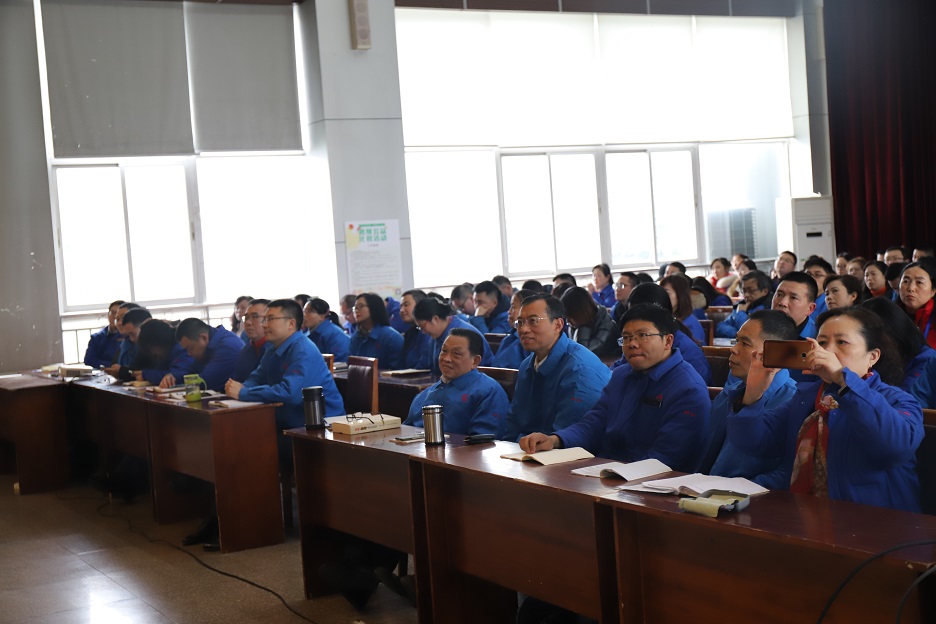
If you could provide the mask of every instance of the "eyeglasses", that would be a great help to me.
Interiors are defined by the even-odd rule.
[[[367,308],[369,307],[365,304],[355,304],[353,308],[354,311],[359,311]]]
[[[746,295],[751,295],[756,294],[756,293],[761,291],[763,289],[755,288],[742,288],[742,293]]]
[[[536,328],[541,321],[548,320],[547,317],[529,317],[525,319],[522,318],[518,319],[514,322],[514,327],[519,330],[528,324],[530,328]]]
[[[271,320],[285,319],[289,319],[293,317],[279,316],[265,316],[260,318],[261,324],[268,324]]]
[[[616,283],[615,285],[615,289],[618,290],[623,290],[631,287],[631,284],[627,283]]]
[[[252,313],[254,314],[249,314],[244,316],[244,321],[256,321],[263,322],[263,316],[257,313]]]
[[[660,333],[638,333],[633,335],[627,334],[618,338],[618,346],[622,347],[634,341],[640,343],[644,343],[654,336],[663,336],[666,334]]]

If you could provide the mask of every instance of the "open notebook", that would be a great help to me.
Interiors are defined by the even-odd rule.
[[[613,462],[570,470],[572,474],[583,476],[607,478],[618,478],[630,481],[670,472],[672,469],[658,460],[653,458],[629,463]]]
[[[767,489],[747,479],[740,477],[723,477],[706,475],[699,473],[672,478],[648,481],[638,484],[620,486],[619,490],[668,494],[680,494],[698,497],[715,492],[721,492],[752,496],[767,493]]]
[[[522,452],[500,455],[504,458],[519,461],[530,461],[537,462],[544,465],[552,465],[581,459],[585,459],[594,457],[591,453],[580,447],[574,447],[570,448],[556,449],[546,451],[542,451],[530,454]]]

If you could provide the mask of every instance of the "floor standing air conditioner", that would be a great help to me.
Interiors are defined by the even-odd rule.
[[[833,205],[831,195],[821,197],[791,198],[780,198],[776,200],[778,253],[787,250],[793,250],[801,261],[812,255],[818,255],[833,264],[836,253],[833,219]],[[801,264],[797,268],[801,270]]]

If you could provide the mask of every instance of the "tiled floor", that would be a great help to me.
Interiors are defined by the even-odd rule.
[[[144,499],[131,505],[116,502],[102,506],[107,501],[89,487],[75,487],[52,494],[21,496],[13,493],[14,476],[2,475],[0,479],[0,623],[45,624],[256,623],[301,622],[305,620],[289,612],[274,595],[209,570],[176,548],[162,543],[179,544],[182,537],[194,530],[199,522],[158,525],[153,521],[151,504]],[[230,554],[205,553],[198,547],[185,548],[210,565],[245,578],[279,593],[292,608],[318,624],[363,622],[367,624],[415,624],[416,612],[407,602],[381,586],[364,613],[358,612],[338,596],[306,601],[303,596],[298,536],[288,534],[285,544]],[[158,543],[151,543],[143,535],[129,531],[128,520]]]

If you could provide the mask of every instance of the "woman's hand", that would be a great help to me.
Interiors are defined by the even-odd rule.
[[[596,291],[597,293],[595,285],[591,282],[588,282],[586,286],[587,289],[590,294],[594,294]]]
[[[807,374],[815,375],[827,383],[833,383],[841,386],[845,386],[844,373],[844,368],[836,355],[832,352],[825,349],[813,338],[806,338],[812,345],[812,350],[807,354],[806,363],[808,367]]]

